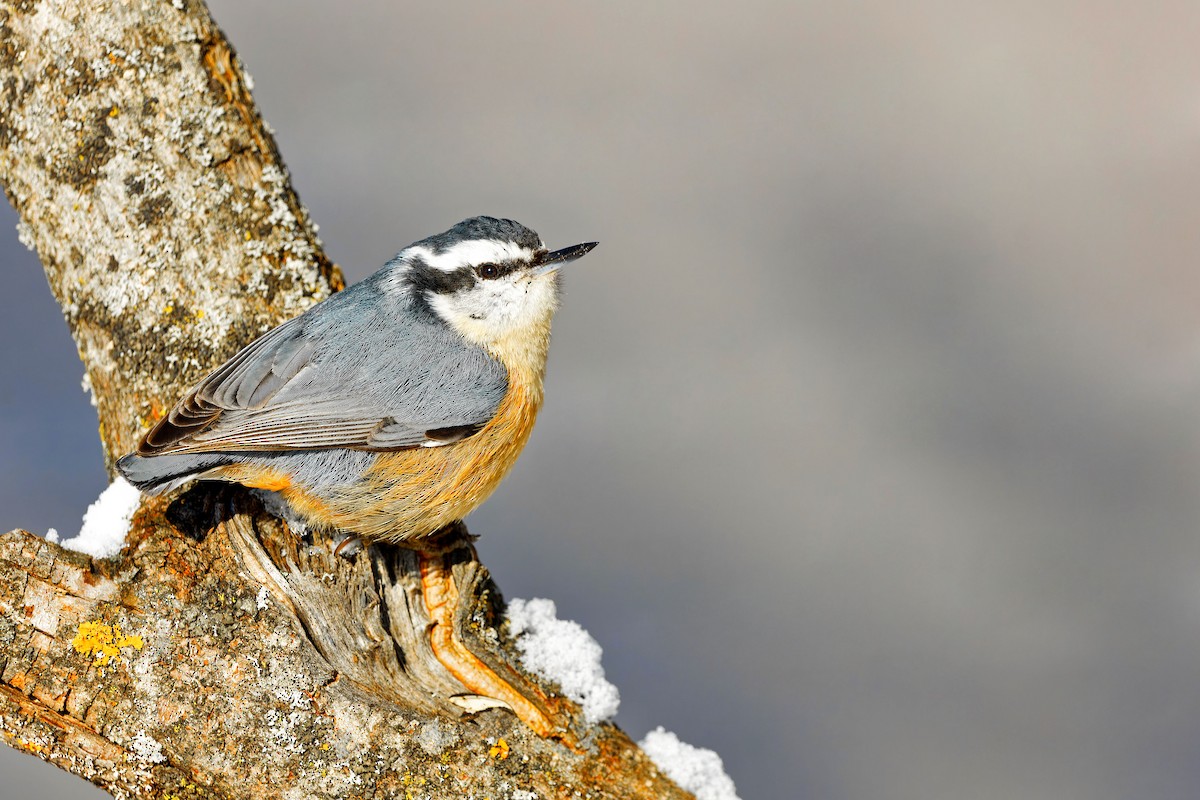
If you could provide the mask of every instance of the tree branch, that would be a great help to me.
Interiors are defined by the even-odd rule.
[[[46,0],[0,9],[0,87],[4,110],[0,123],[0,176],[9,199],[20,214],[22,240],[35,248],[81,352],[98,408],[107,463],[132,448],[143,431],[185,389],[250,340],[342,287],[340,272],[326,260],[307,214],[292,190],[272,138],[254,106],[233,51],[199,3],[116,3]]]
[[[684,797],[614,725],[587,726],[575,705],[517,668],[512,645],[496,622],[503,602],[460,527],[428,565],[453,575],[452,620],[435,620],[440,600],[423,597],[416,553],[373,545],[350,559],[335,557],[326,535],[302,542],[243,488],[200,486],[173,502],[151,499],[139,510],[120,558],[96,562],[18,530],[0,537],[0,738],[122,796],[303,797]],[[21,217],[21,239],[36,249],[76,342],[94,394],[108,468],[193,382],[256,336],[342,287],[340,273],[324,254],[248,91],[249,83],[229,45],[199,2],[109,4],[84,0],[25,0],[0,7],[0,180]],[[429,651],[430,629],[463,643],[550,721],[555,736],[542,738],[493,701],[472,694]]]

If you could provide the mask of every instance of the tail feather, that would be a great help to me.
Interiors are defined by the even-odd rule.
[[[146,457],[131,454],[118,459],[116,465],[121,474],[132,484],[140,490],[150,494],[160,494],[182,485],[211,469],[231,462],[229,456],[218,454],[187,454]]]

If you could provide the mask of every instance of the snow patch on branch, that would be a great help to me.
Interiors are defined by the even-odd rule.
[[[676,735],[660,726],[645,736],[639,745],[660,770],[683,789],[694,794],[697,800],[739,800],[734,783],[724,771],[722,760],[717,753],[709,749],[695,747],[680,741]]]
[[[83,523],[78,535],[60,542],[62,547],[88,554],[96,558],[106,558],[117,554],[123,545],[133,516],[140,502],[140,491],[121,477],[117,477],[88,508],[83,517]],[[51,530],[46,537],[49,541],[58,542],[57,531]]]
[[[575,621],[557,619],[555,602],[547,599],[535,598],[530,600],[514,599],[508,605],[506,616],[524,667],[537,675],[557,682],[567,697],[580,704],[587,722],[593,724],[610,719],[616,714],[619,704],[619,693],[616,687],[606,680],[601,661],[602,649],[593,637]]]

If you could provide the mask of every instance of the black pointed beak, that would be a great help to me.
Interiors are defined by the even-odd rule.
[[[572,246],[548,253],[539,259],[535,273],[539,275],[555,271],[570,262],[579,259],[597,246],[598,242],[589,242]]]

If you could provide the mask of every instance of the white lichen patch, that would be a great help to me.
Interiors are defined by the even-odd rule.
[[[18,241],[29,250],[34,251],[36,248],[36,240],[32,229],[25,221],[21,220],[16,223],[16,229],[18,237]]]
[[[283,796],[287,800],[310,800],[315,797],[341,798],[351,794],[356,789],[363,786],[365,782],[361,774],[356,771],[352,762],[342,761],[315,764],[301,773],[300,787],[288,789]],[[418,800],[414,795],[413,800]]]
[[[305,709],[310,707],[310,701],[307,695],[295,686],[279,686],[274,689],[272,693],[275,698],[292,709]]]
[[[81,382],[81,390],[86,394],[90,404],[94,408],[98,407],[89,375],[85,372],[82,377]]]
[[[416,737],[417,743],[426,754],[432,756],[438,756],[447,748],[456,744],[459,738],[457,733],[454,729],[434,719],[422,725]]]
[[[142,730],[134,737],[130,744],[129,750],[134,758],[141,761],[153,763],[163,763],[166,759],[161,744],[156,740],[148,735]]]
[[[56,4],[44,3],[38,6],[30,25],[46,38],[47,42],[53,46],[62,44],[75,35],[76,29],[75,24],[59,13]]]
[[[157,667],[166,653],[167,643],[171,642],[175,627],[169,620],[161,619],[155,622],[153,628],[143,636],[144,642],[143,658],[137,659],[128,667],[134,678],[137,693],[147,707],[155,708],[164,692],[156,671]],[[171,689],[167,688],[166,694],[170,694]]]
[[[273,708],[267,710],[262,716],[267,736],[270,741],[270,746],[288,753],[302,753],[307,749],[296,734],[298,726],[307,721],[308,713],[296,711],[284,712]]]

